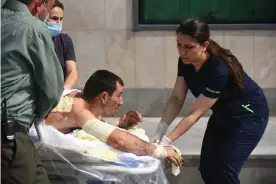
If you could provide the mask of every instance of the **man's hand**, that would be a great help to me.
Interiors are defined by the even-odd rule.
[[[156,147],[156,149],[155,149],[153,154],[151,156],[155,158],[161,159],[162,160],[167,158],[169,161],[175,164],[175,166],[180,166],[182,163],[182,159],[181,155],[178,154],[174,148],[175,147],[169,146],[162,146],[154,144]]]
[[[138,112],[134,110],[130,110],[132,111],[129,111],[120,118],[119,127],[124,129],[128,129],[132,128],[136,126],[143,121],[142,115]]]

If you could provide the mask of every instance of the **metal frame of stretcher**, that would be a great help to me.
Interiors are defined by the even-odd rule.
[[[42,149],[38,149],[41,156],[41,160],[42,164],[45,168],[48,174],[63,177],[72,177],[76,179],[80,184],[86,184],[89,180],[95,181],[99,181],[111,183],[117,183],[118,181],[117,177],[112,177],[112,174],[124,174],[130,180],[136,181],[135,177],[142,175],[150,175],[157,171],[157,170],[161,164],[161,161],[156,159],[154,164],[146,168],[145,167],[139,168],[131,168],[125,167],[115,166],[108,164],[99,164],[91,162],[89,163],[86,161],[69,161],[65,158],[61,159],[62,155],[61,154],[59,158],[57,157],[49,160],[49,157],[43,155],[44,151],[46,148],[42,148],[43,142],[46,142],[43,138],[42,121],[36,121],[34,123],[38,138],[36,145],[40,144]],[[92,169],[95,175],[86,171],[88,167]],[[99,174],[100,173],[105,173],[105,177],[101,178],[98,178]],[[80,168],[86,168],[85,170],[79,169]],[[98,174],[94,172],[99,172]],[[158,179],[156,179],[156,183]]]

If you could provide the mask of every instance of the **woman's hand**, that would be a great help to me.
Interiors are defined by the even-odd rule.
[[[167,155],[167,159],[171,162],[176,166],[181,166],[182,164],[182,160],[183,160],[182,158],[175,150],[172,146],[164,146],[165,150],[166,148]]]

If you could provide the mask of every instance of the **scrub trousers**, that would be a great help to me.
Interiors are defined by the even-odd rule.
[[[50,181],[46,172],[42,165],[40,160],[39,155],[30,138],[26,133],[22,133],[16,132],[14,140],[10,142],[1,142],[1,183],[6,184],[50,184]]]
[[[268,117],[259,117],[255,115],[240,117],[235,120],[231,118],[216,117],[212,115],[209,120],[205,134],[203,140],[201,151],[200,164],[199,169],[202,178],[206,184],[240,184],[239,177],[240,171],[244,163],[257,145],[262,137],[264,133],[268,123]]]

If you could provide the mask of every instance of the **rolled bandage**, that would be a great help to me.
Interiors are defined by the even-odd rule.
[[[151,156],[155,158],[162,159],[166,159],[168,155],[167,156],[167,151],[166,150],[163,146],[157,145],[155,143],[156,148],[154,152]]]
[[[99,139],[103,142],[107,143],[106,142],[108,138],[111,134],[116,128],[116,127],[107,123],[101,121],[97,119],[91,119],[93,120],[88,120],[84,125],[82,129],[87,133],[94,136]]]

